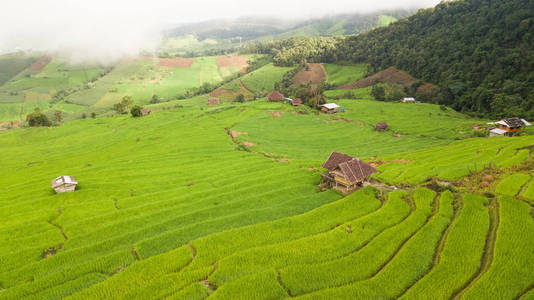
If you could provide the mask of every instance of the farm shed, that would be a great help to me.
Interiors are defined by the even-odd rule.
[[[299,98],[295,98],[294,100],[293,98],[291,102],[292,106],[297,107],[301,105],[302,104],[302,100]]]
[[[416,103],[416,102],[415,98],[411,97],[406,97],[402,99],[402,102],[405,103]]]
[[[326,103],[328,104],[321,105],[321,111],[322,111],[328,114],[333,114],[338,112],[338,110],[337,109],[341,107],[334,103]]]
[[[51,185],[57,194],[58,193],[73,192],[75,189],[78,183],[75,177],[71,176],[67,176],[63,175],[65,176],[60,176],[51,181]]]
[[[530,123],[524,119],[519,118],[515,117],[514,118],[504,119],[494,123],[488,123],[492,125],[497,125],[497,127],[490,130],[490,136],[500,136],[504,135],[509,136],[513,136],[513,134],[520,131],[522,127],[532,126]]]
[[[283,101],[285,98],[283,94],[275,90],[273,91],[267,95],[267,99],[270,101],[274,101],[276,102]]]
[[[220,103],[220,102],[219,98],[213,98],[208,100],[208,105],[219,105]]]
[[[141,116],[146,116],[150,114],[151,112],[151,110],[147,108],[144,108],[140,110]]]
[[[375,168],[357,158],[338,152],[332,152],[327,161],[321,166],[329,171],[322,174],[322,182],[327,184],[331,187],[346,193],[351,192],[358,188],[368,177],[377,172]]]
[[[388,128],[388,124],[385,122],[381,122],[375,125],[375,131],[379,132],[383,132],[387,130]]]

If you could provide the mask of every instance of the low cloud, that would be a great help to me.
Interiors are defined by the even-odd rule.
[[[292,19],[315,17],[340,13],[357,12],[362,13],[385,9],[425,7],[430,7],[440,2],[435,0],[364,1],[360,0],[335,0],[327,2],[303,0],[291,1],[283,0],[257,1],[245,0],[211,1],[205,0],[187,1],[159,0],[148,1],[134,0],[129,1],[117,0],[74,1],[70,0],[5,0],[0,11],[0,52],[6,52],[18,49],[28,49],[61,53],[69,56],[73,61],[94,60],[102,62],[109,62],[125,56],[136,56],[141,49],[154,50],[160,42],[160,31],[180,23],[203,21],[211,19],[230,19],[245,16],[262,16]]]

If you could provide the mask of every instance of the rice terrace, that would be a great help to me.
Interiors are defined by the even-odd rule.
[[[157,50],[137,49],[136,54],[109,61],[90,59],[76,60],[59,51],[19,49],[0,55],[0,248],[0,299],[511,299],[534,299],[534,125],[533,37],[534,6],[528,0],[454,0],[423,9],[378,10],[373,13],[328,16],[290,23],[248,19],[188,23],[165,29]],[[458,52],[442,50],[454,44]]]

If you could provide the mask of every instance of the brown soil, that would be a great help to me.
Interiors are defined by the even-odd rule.
[[[229,134],[233,139],[237,138],[240,135],[248,135],[248,133],[244,132],[230,131]]]
[[[161,67],[183,68],[190,68],[192,64],[195,60],[194,58],[160,58],[157,65]]]
[[[256,145],[256,144],[251,142],[245,141],[243,144],[248,147],[251,147]]]
[[[360,127],[364,127],[365,125],[366,124],[360,121],[356,121],[350,120],[343,118],[331,117],[330,120],[333,121],[344,122],[346,123],[359,125]]]
[[[311,82],[313,86],[321,83],[327,79],[327,74],[322,64],[308,64],[309,69],[308,71],[304,68],[296,74],[293,80],[293,86],[297,86],[301,84],[305,85]]]
[[[40,71],[44,69],[52,59],[52,57],[48,56],[43,56],[41,57],[31,65],[30,65],[28,69],[31,71]]]
[[[240,56],[219,56],[216,58],[218,67],[234,67],[238,68],[241,72],[246,70],[246,69],[248,65],[248,60],[246,57]]]
[[[417,79],[404,72],[401,71],[393,67],[390,67],[373,75],[355,82],[344,85],[339,87],[338,89],[346,89],[346,90],[358,88],[363,88],[368,87],[374,85],[375,81],[382,82],[380,83],[397,84],[407,87],[418,81]],[[424,84],[425,88],[431,87],[433,86],[429,84]]]
[[[1,122],[0,123],[0,131],[4,130],[20,128],[23,122],[24,121],[20,120],[19,121]]]
[[[281,116],[281,112],[279,111],[271,113],[272,118],[279,118]]]

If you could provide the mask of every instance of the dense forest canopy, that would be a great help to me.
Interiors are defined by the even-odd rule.
[[[460,111],[469,112],[489,117],[496,117],[517,115],[534,119],[534,0],[461,0],[444,2],[431,9],[421,10],[411,17],[398,21],[385,28],[378,28],[363,34],[334,39],[295,39],[252,46],[249,50],[273,55],[276,64],[286,65],[304,60],[327,62],[369,62],[371,73],[393,66],[403,70],[420,79],[436,84],[440,87],[440,92],[433,97],[432,102],[448,105]]]

